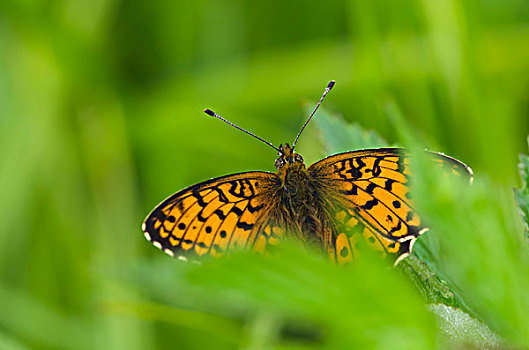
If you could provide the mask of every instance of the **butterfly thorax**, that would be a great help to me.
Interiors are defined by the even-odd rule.
[[[303,158],[299,154],[295,153],[288,143],[279,146],[280,152],[279,157],[276,161],[276,167],[278,171],[277,175],[280,180],[280,188],[284,198],[284,200],[293,201],[298,201],[303,199],[306,195],[307,186],[310,181],[310,176],[303,162]]]
[[[282,225],[285,227],[300,240],[306,243],[319,245],[325,247],[327,239],[324,228],[326,219],[326,212],[321,194],[322,193],[321,183],[314,178],[309,172],[303,162],[303,158],[293,150],[288,143],[280,146],[280,152],[279,157],[276,161],[277,175],[280,184],[275,195],[275,216],[282,219]]]

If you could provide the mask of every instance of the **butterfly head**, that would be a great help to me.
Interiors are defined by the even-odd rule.
[[[283,144],[279,146],[279,156],[276,160],[275,165],[277,170],[282,169],[285,165],[298,164],[303,164],[303,159],[301,155],[295,152],[293,147],[292,147],[287,143]]]

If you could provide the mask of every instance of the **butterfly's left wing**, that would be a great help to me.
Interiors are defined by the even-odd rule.
[[[276,174],[255,171],[229,175],[209,180],[189,187],[171,196],[161,203],[148,215],[143,224],[142,228],[147,239],[156,246],[170,255],[185,259],[207,254],[218,256],[235,249],[251,249],[263,252],[267,245],[277,243],[279,237],[277,228],[273,226],[268,217],[268,204],[271,192],[277,187]]]
[[[336,232],[335,243],[335,254],[338,261],[348,261],[355,252],[355,243],[358,235],[350,233],[360,233],[366,238],[368,243],[377,249],[394,256],[398,261],[410,253],[415,239],[426,230],[419,217],[414,210],[409,190],[408,178],[409,172],[409,159],[402,149],[394,148],[382,148],[354,151],[330,156],[310,166],[308,170],[313,176],[329,186],[329,192],[341,200],[342,208],[334,215],[341,232]],[[456,173],[471,175],[471,169],[464,164],[443,154],[429,152],[434,161]]]

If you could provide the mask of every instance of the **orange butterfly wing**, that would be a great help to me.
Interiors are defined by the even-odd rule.
[[[366,238],[368,243],[377,249],[397,257],[397,261],[410,253],[414,242],[419,235],[426,231],[412,205],[408,184],[409,160],[404,150],[396,148],[381,148],[348,152],[330,156],[310,166],[308,170],[314,177],[326,182],[341,200],[344,209],[335,213],[338,230],[335,234],[335,254],[337,262],[345,262],[353,259],[357,236],[353,233],[360,233]],[[472,174],[471,170],[464,164],[450,157],[437,153],[430,152],[434,161],[456,173]]]
[[[187,188],[166,199],[149,214],[142,227],[147,239],[170,255],[185,258],[209,254],[218,256],[235,249],[252,249],[263,253],[268,245],[277,245],[285,232],[285,218],[272,216],[272,211],[282,213],[281,204],[274,202],[275,195],[281,188],[281,178],[276,174],[265,172],[246,172],[213,179]],[[411,252],[412,246],[417,237],[426,230],[414,210],[409,193],[409,159],[404,150],[396,148],[383,148],[354,151],[330,156],[310,166],[307,170],[317,182],[325,184],[319,195],[330,199],[330,203],[337,202],[336,210],[331,210],[332,236],[331,258],[340,264],[354,260],[357,240],[363,236],[369,245],[387,254],[396,256],[398,261]],[[472,175],[471,170],[461,162],[444,155],[430,152],[435,162],[454,173]]]
[[[264,251],[267,244],[275,244],[278,238],[277,231],[267,220],[267,203],[268,195],[277,185],[277,175],[266,172],[246,172],[212,179],[189,187],[176,193],[165,200],[154,209],[147,217],[142,227],[146,238],[156,246],[170,255],[185,259],[208,254],[219,256],[229,250],[251,248],[258,251]]]

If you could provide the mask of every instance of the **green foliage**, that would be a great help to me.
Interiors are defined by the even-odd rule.
[[[514,190],[515,199],[520,211],[523,221],[526,235],[529,239],[529,156],[525,154],[521,154],[520,157],[519,169],[522,182],[522,188]]]
[[[527,87],[529,83],[528,7],[523,0],[494,1],[344,0],[328,3],[313,0],[273,2],[211,1],[26,1],[2,0],[0,8],[0,168],[0,349],[85,349],[329,347],[442,348],[453,345],[529,347],[527,245],[511,193],[517,179],[517,154],[527,151]],[[439,179],[418,157],[415,188],[418,207],[432,229],[417,242],[415,253],[399,270],[387,268],[371,258],[350,268],[338,268],[295,249],[270,261],[244,255],[194,266],[166,258],[142,238],[140,224],[146,213],[171,192],[211,177],[247,170],[273,170],[275,152],[201,113],[207,107],[275,144],[292,141],[307,114],[295,103],[301,98],[316,99],[330,78],[338,82],[324,103],[327,110],[341,111],[346,122],[321,110],[300,140],[300,149],[309,164],[332,152],[397,143],[410,148],[443,151],[471,165],[476,173],[474,186]],[[527,188],[527,184],[515,192],[520,209],[527,214]],[[389,100],[402,111],[399,117],[386,105]],[[521,178],[527,183],[526,169]]]
[[[204,287],[203,296],[217,303],[221,300],[228,307],[235,305],[245,313],[257,313],[256,317],[263,313],[275,320],[274,330],[285,335],[269,334],[268,345],[311,341],[317,345],[328,347],[388,347],[391,343],[398,348],[406,347],[425,348],[435,346],[435,322],[433,316],[428,313],[420,299],[405,281],[374,256],[360,262],[349,268],[340,268],[330,265],[326,260],[316,259],[312,256],[294,249],[287,249],[270,259],[238,257],[198,267],[190,276],[191,281]],[[304,326],[309,335],[296,339],[291,335],[296,333],[299,324]],[[395,303],[395,299],[405,301],[405,307]]]
[[[438,316],[439,328],[442,333],[450,339],[450,344],[455,347],[458,344],[473,344],[479,348],[497,348],[501,346],[501,341],[495,334],[491,332],[489,328],[482,323],[470,317],[460,309],[452,308],[442,304],[430,305],[430,309]]]
[[[436,313],[442,325],[441,329],[445,335],[450,337],[449,341],[469,342],[479,346],[498,346],[499,338],[483,324],[479,321],[470,317],[466,312],[474,313],[461,296],[459,289],[453,290],[451,285],[436,275],[443,276],[442,260],[440,256],[439,241],[436,233],[425,233],[415,245],[414,253],[398,265],[397,269],[405,273],[426,302],[433,304],[431,310]],[[316,128],[321,134],[328,137],[321,140],[331,154],[339,152],[349,143],[353,145],[352,149],[357,149],[388,146],[383,139],[373,131],[364,131],[357,125],[349,125],[342,119],[323,109],[315,120]],[[411,149],[419,148],[413,139],[395,108],[388,108],[397,127],[402,131],[404,141],[410,143]],[[422,169],[417,169],[418,176],[413,176],[413,184],[416,181],[420,183],[422,179]],[[432,163],[423,159],[426,163],[424,172],[431,172]],[[447,322],[448,317],[463,321],[454,323]],[[462,308],[466,311],[451,308],[447,306]],[[424,156],[429,157],[425,152],[419,151]],[[307,104],[306,112],[310,112],[310,108]],[[333,139],[332,135],[343,135]],[[430,239],[423,239],[431,236],[435,236]],[[418,259],[417,254],[424,262]],[[462,218],[467,217],[463,213]]]
[[[324,107],[320,107],[315,118],[311,121],[314,127],[308,130],[307,135],[303,135],[300,143],[304,153],[308,152],[309,154],[316,153],[315,157],[320,158],[333,154],[366,148],[373,148],[388,147],[388,143],[382,137],[372,130],[365,130],[357,123],[348,123],[341,117],[331,113]],[[303,107],[306,115],[310,115],[316,103],[310,103],[306,102]]]
[[[525,344],[528,340],[527,317],[528,299],[522,295],[529,286],[527,276],[524,272],[528,268],[527,247],[522,239],[521,230],[516,219],[512,198],[487,179],[477,178],[471,188],[468,184],[434,175],[431,169],[424,168],[418,172],[421,176],[421,180],[417,181],[417,202],[423,214],[435,229],[440,245],[437,268],[461,296],[474,312],[483,320],[502,335],[519,344]],[[490,200],[492,194],[494,201]],[[470,219],[468,213],[472,213]]]
[[[396,273],[377,256],[368,254],[356,264],[346,267],[336,267],[318,252],[309,253],[296,246],[284,244],[270,258],[252,254],[235,254],[220,260],[205,260],[203,264],[198,265],[173,261],[167,258],[151,263],[144,261],[136,267],[133,274],[145,292],[149,291],[159,304],[134,304],[115,301],[108,308],[114,312],[138,316],[153,321],[163,322],[174,325],[181,329],[203,333],[200,342],[193,345],[204,346],[204,342],[209,341],[216,347],[255,347],[321,346],[334,348],[345,347],[398,347],[433,348],[437,343],[434,317],[426,308],[420,297],[402,275]]]

